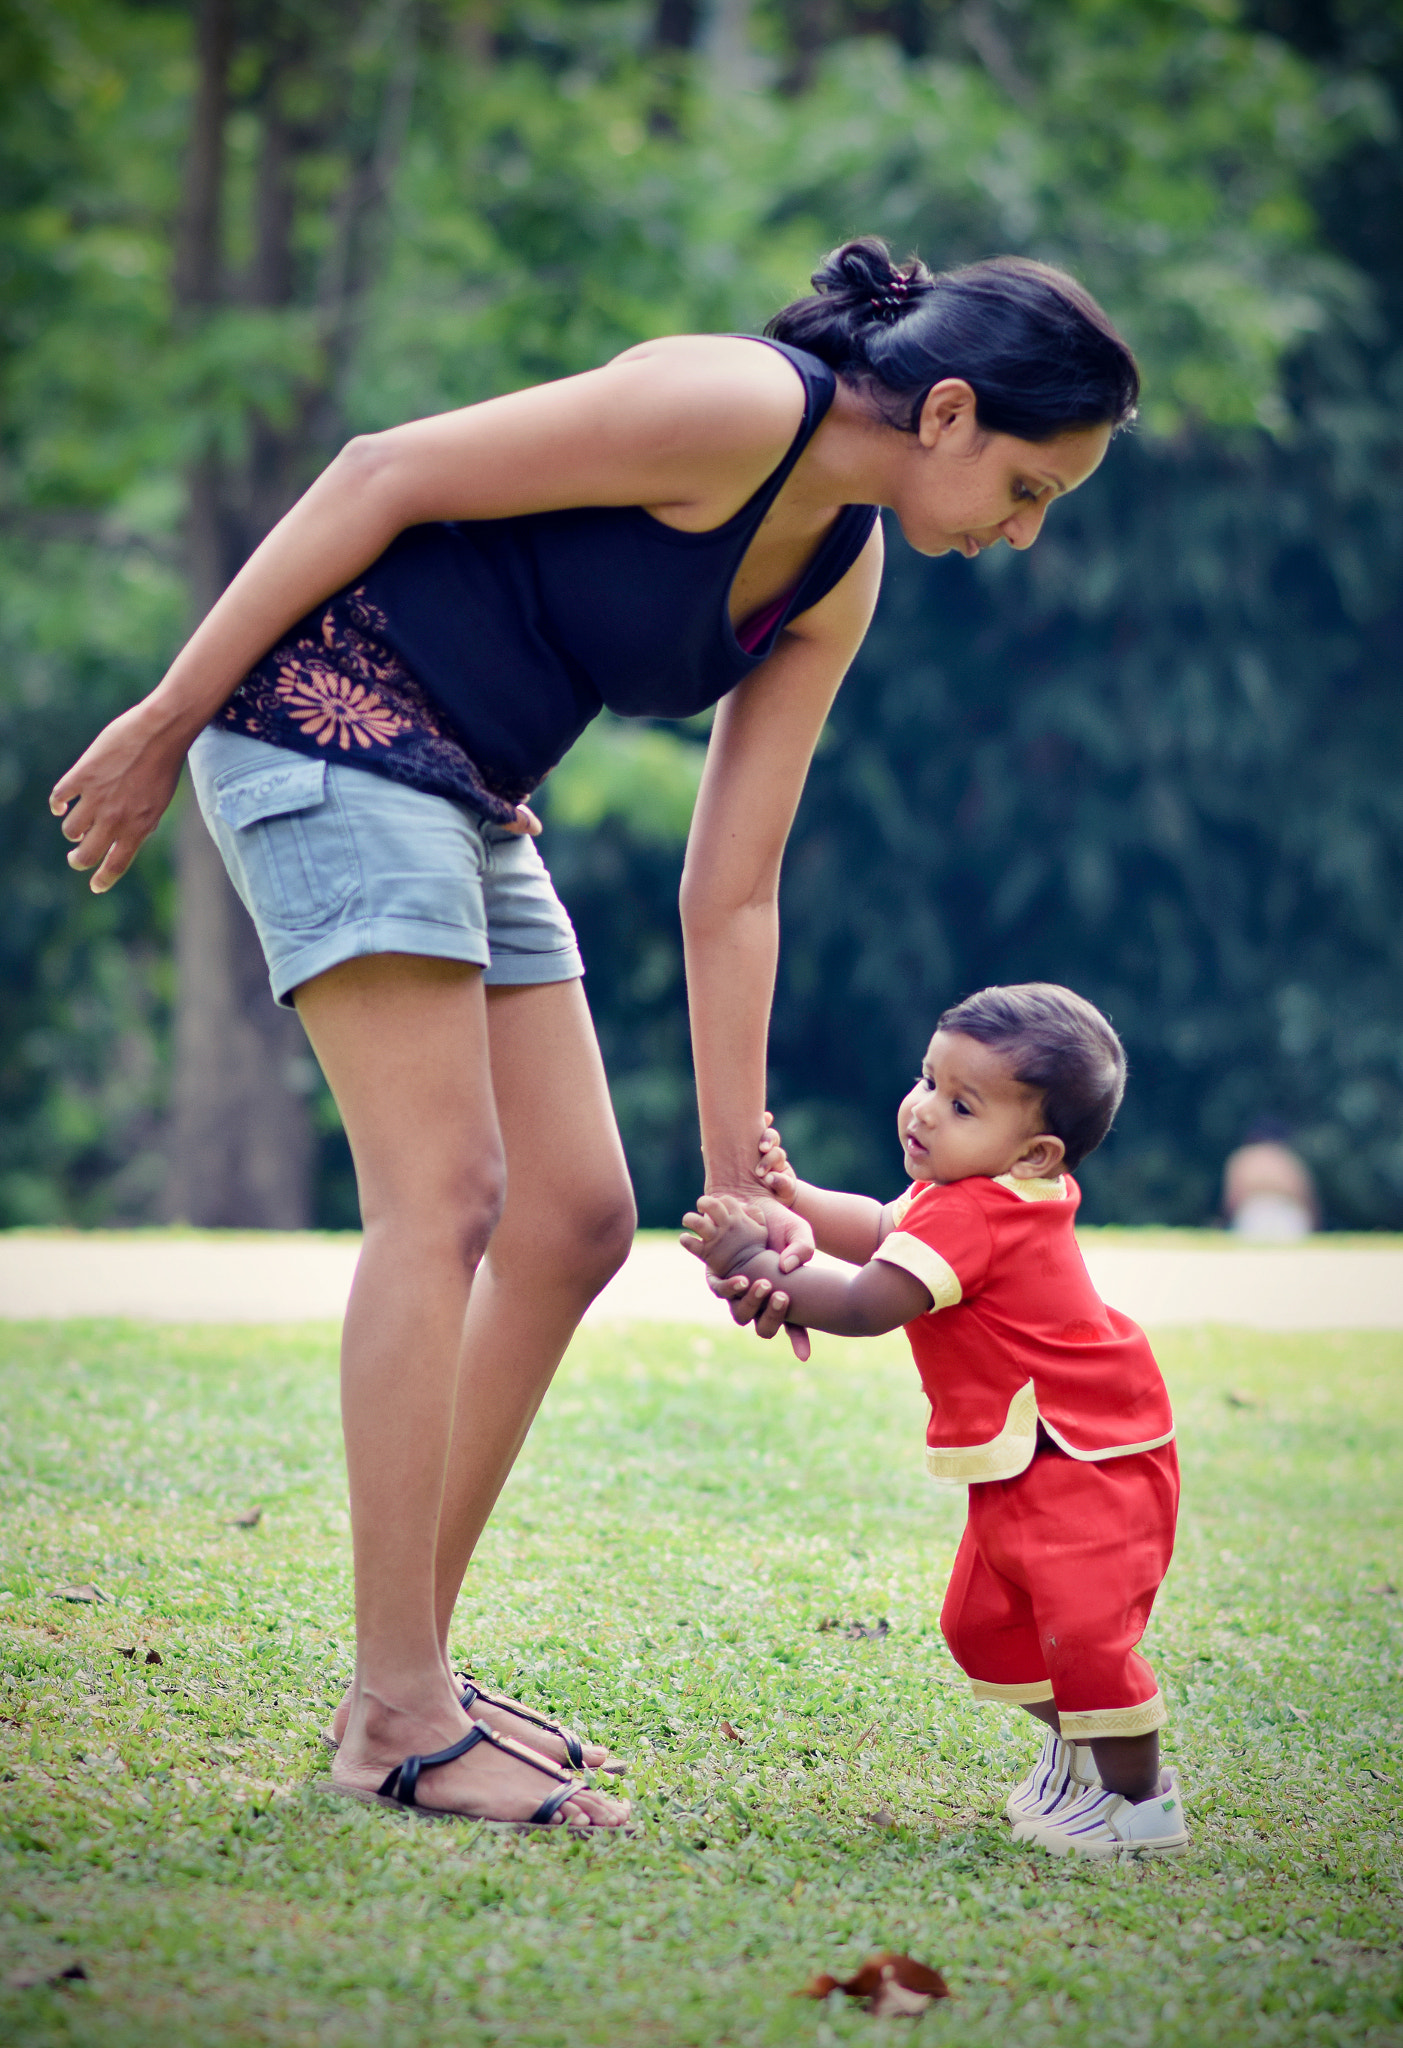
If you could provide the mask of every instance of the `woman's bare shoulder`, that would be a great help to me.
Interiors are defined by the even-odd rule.
[[[679,441],[718,457],[787,448],[804,413],[804,387],[793,366],[764,342],[745,336],[675,335],[636,344],[595,373],[599,386],[608,385],[615,402],[668,425]]]

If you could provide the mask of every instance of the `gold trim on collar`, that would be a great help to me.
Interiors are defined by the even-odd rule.
[[[994,1184],[1006,1188],[1025,1201],[1046,1201],[1066,1199],[1065,1180],[1061,1175],[1056,1180],[1042,1179],[1021,1179],[1009,1174],[993,1177]]]

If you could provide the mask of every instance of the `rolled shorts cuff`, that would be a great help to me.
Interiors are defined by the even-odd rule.
[[[971,1696],[977,1701],[1001,1702],[1005,1704],[1026,1705],[1053,1701],[1054,1695],[1052,1683],[1046,1679],[1017,1683],[997,1683],[969,1677]]]
[[[1150,1733],[1165,1725],[1168,1719],[1167,1710],[1161,1693],[1158,1689],[1149,1700],[1130,1706],[1082,1711],[1059,1710],[1059,1723],[1063,1737],[1070,1740],[1085,1741],[1110,1737],[1135,1737]]]
[[[486,987],[505,986],[539,986],[581,978],[585,975],[585,965],[577,947],[566,947],[549,951],[522,951],[498,946],[482,978]]]
[[[488,970],[490,955],[486,936],[457,932],[433,923],[411,919],[382,917],[351,922],[329,933],[311,935],[301,944],[268,949],[269,978],[273,994],[280,1006],[293,1008],[292,992],[315,977],[354,958],[380,954],[404,954],[458,961]]]

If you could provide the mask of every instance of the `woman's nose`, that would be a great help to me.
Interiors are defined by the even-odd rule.
[[[1038,537],[1047,508],[1044,502],[1034,505],[1024,506],[1002,523],[1001,531],[1012,549],[1022,551],[1032,546]]]

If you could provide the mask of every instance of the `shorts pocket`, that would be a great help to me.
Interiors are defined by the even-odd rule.
[[[334,788],[327,788],[327,765],[324,761],[292,758],[272,766],[232,772],[215,783],[212,807],[244,884],[244,892],[257,921],[297,928],[313,927],[336,915],[345,905],[355,885],[357,869],[353,845]]]

